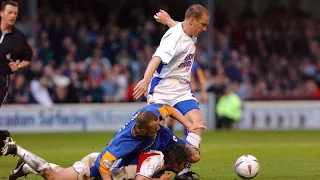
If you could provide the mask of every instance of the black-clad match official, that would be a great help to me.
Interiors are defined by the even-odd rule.
[[[19,7],[18,3],[14,1],[4,1],[1,5],[1,9],[0,13],[1,17],[0,28],[0,101],[1,105],[5,100],[7,95],[10,79],[10,75],[29,65],[33,54],[30,46],[29,46],[26,38],[22,32],[16,28],[14,26],[18,15]],[[16,61],[19,60],[19,63]]]

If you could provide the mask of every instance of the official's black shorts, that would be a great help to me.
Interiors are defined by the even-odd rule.
[[[0,107],[4,102],[8,92],[8,89],[10,81],[10,76],[8,75],[0,75],[0,104],[1,102]]]

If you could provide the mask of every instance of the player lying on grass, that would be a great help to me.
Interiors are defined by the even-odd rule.
[[[164,152],[171,146],[173,142],[178,142],[178,138],[174,136],[170,130],[164,127],[159,124],[160,120],[164,119],[168,116],[175,118],[191,131],[201,128],[206,128],[202,125],[191,124],[177,109],[161,104],[152,104],[144,107],[134,114],[131,119],[124,127],[119,130],[106,148],[98,156],[93,167],[90,171],[92,177],[101,176],[103,180],[111,180],[111,173],[110,169],[115,161],[124,157],[130,154],[134,154],[131,158],[127,158],[125,162],[136,163],[139,153],[150,149],[157,150]],[[3,155],[16,154],[42,175],[47,179],[60,179],[57,173],[51,169],[50,165],[42,159],[37,157],[31,153],[27,152],[19,146],[8,146],[3,148]],[[199,162],[200,156],[198,151],[192,151],[190,158],[191,162]],[[46,170],[46,174],[42,173]],[[10,148],[15,147],[17,148]]]
[[[111,169],[112,179],[115,180],[127,180],[131,179],[142,180],[158,179],[163,180],[168,180],[171,178],[170,174],[165,174],[164,171],[171,171],[177,173],[183,169],[189,160],[190,154],[189,150],[183,145],[178,143],[174,143],[170,148],[163,153],[159,151],[155,151],[151,150],[148,152],[140,154],[138,164],[133,164],[125,166],[120,166],[122,159],[118,160],[114,164]],[[84,157],[81,161],[76,161],[72,167],[64,168],[53,163],[49,163],[53,171],[58,175],[60,180],[90,180],[95,178],[90,176],[90,171],[93,167],[97,158],[99,155],[99,153],[92,153]],[[32,174],[40,175],[40,173],[31,167],[32,165],[27,164],[22,158],[20,158],[15,168],[10,175],[8,180],[15,180],[21,177],[26,176],[31,173]],[[15,143],[9,137],[6,143],[10,142],[12,147]],[[45,170],[42,174],[47,174],[45,173],[49,170]]]
[[[170,147],[166,148],[169,143],[163,143],[170,140],[163,138],[167,134],[160,134],[164,135],[157,141],[150,149],[156,148],[160,150],[168,149],[164,151],[164,158],[160,151],[150,151],[147,153],[142,153],[138,155],[134,153],[127,155],[127,157],[117,161],[111,166],[112,177],[114,180],[131,179],[135,178],[139,180],[150,179],[156,174],[163,170],[172,171],[176,173],[183,169],[188,161],[192,161],[192,158],[197,150],[188,145],[180,144],[177,137],[172,136]],[[41,175],[47,179],[52,178],[52,171],[55,172],[56,179],[63,180],[81,180],[90,179],[90,177],[96,177],[100,175],[94,175],[95,163],[100,153],[93,153],[87,156],[80,161],[75,163],[72,167],[65,169],[53,164],[48,163],[17,145],[13,142],[11,138],[7,138],[7,139],[2,152],[5,156],[9,152],[14,155],[24,153],[22,158],[20,158],[16,167],[12,172],[8,180],[14,180],[29,173]],[[40,172],[36,169],[41,165],[39,163],[30,161],[24,162],[23,158],[31,156],[35,159],[42,160],[42,164],[47,164],[51,167]],[[170,179],[170,175],[164,174],[158,179]],[[20,153],[16,153],[19,148]]]

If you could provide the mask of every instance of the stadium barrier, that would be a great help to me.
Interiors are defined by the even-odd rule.
[[[244,102],[243,118],[236,127],[240,129],[320,129],[320,101],[268,101],[262,102],[256,101],[258,102]]]
[[[116,131],[122,127],[130,118],[132,114],[146,103],[113,103],[111,104],[60,104],[51,109],[38,105],[4,105],[0,110],[0,129],[8,129],[13,132],[70,132],[93,131]],[[243,107],[243,119],[234,127],[240,129],[256,129],[260,130],[277,129],[320,129],[320,102],[314,101],[258,101],[254,102],[244,102]],[[214,106],[215,108],[214,94],[209,94],[209,101],[206,103],[200,103],[200,107],[204,115],[208,129],[215,130],[215,121]],[[176,129],[181,130],[182,126],[176,122]]]
[[[52,108],[48,108],[38,105],[5,105],[0,108],[0,129],[7,129],[13,132],[70,132],[93,131],[117,131],[129,121],[131,117],[135,112],[147,103],[116,103],[108,104],[103,103],[99,104],[62,104],[56,105]],[[214,129],[214,98],[215,100],[214,94],[210,94],[209,97],[210,101],[204,104],[200,103],[200,106],[204,114],[204,116],[207,122],[208,129]],[[177,123],[176,129],[181,129],[182,127],[179,122]]]

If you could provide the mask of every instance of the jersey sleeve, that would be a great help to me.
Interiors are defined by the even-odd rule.
[[[153,175],[161,170],[162,165],[163,167],[164,161],[164,156],[162,152],[158,151],[151,151],[147,153],[141,153],[139,156],[139,160],[137,170],[137,175],[141,175],[146,177],[148,178],[152,178]]]
[[[118,133],[113,139],[107,147],[104,153],[102,154],[100,162],[100,172],[105,172],[110,174],[110,168],[113,164],[115,160],[122,158],[127,155],[133,152],[133,151],[141,144],[135,140],[137,139],[135,139],[129,135],[125,135],[125,133]]]
[[[172,115],[173,114],[175,109],[172,107],[168,105],[162,105],[162,106],[158,108],[159,114],[160,112],[161,118],[159,119],[163,119],[163,120],[167,118],[167,117]]]
[[[29,61],[31,61],[33,54],[33,52],[30,46],[29,45],[27,40],[25,36],[23,34],[22,36],[23,42],[22,47],[19,52],[18,51],[17,57],[20,61],[24,60]]]
[[[105,173],[107,173],[111,175],[110,169],[114,162],[117,158],[108,151],[106,151],[102,156],[100,162],[100,166],[99,171]]]
[[[175,109],[175,108],[172,107],[167,105],[164,105],[168,113],[168,116],[170,116],[174,113]]]
[[[163,64],[168,64],[172,59],[175,55],[177,51],[177,46],[178,40],[177,35],[173,32],[169,30],[163,37],[156,51],[153,56],[154,57],[160,57],[161,60]]]
[[[129,154],[133,152],[140,144],[137,140],[132,137],[133,138],[124,138],[120,137],[119,139],[113,139],[111,143],[108,146],[108,151],[118,159],[124,157],[124,156]]]

